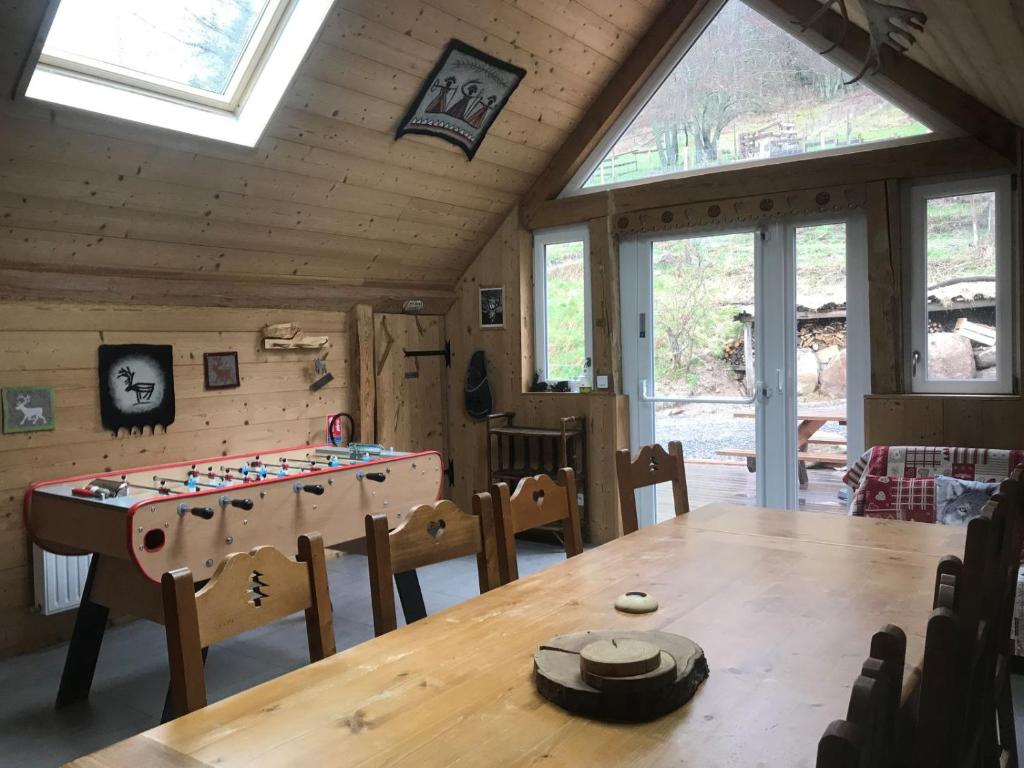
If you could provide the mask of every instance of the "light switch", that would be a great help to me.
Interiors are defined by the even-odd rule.
[[[598,389],[608,389],[609,385],[609,377],[606,375],[598,375],[596,378],[596,385]]]

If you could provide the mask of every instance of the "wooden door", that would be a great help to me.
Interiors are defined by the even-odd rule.
[[[374,314],[374,337],[376,388],[376,440],[382,445],[404,451],[435,450],[444,453],[445,393],[445,361],[443,356],[407,357],[405,351],[444,350],[444,317],[395,314]]]

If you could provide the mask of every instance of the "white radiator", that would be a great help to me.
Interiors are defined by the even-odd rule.
[[[36,607],[45,616],[77,608],[85,585],[91,559],[91,555],[74,556],[64,556],[56,555],[34,546],[34,584]]]

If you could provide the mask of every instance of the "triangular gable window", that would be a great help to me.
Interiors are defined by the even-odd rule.
[[[329,0],[85,0],[60,0],[25,91],[28,97],[250,146],[256,143],[332,4]]]
[[[851,76],[739,0],[728,0],[609,150],[603,144],[604,157],[598,164],[587,164],[566,192],[620,184],[654,177],[785,156],[797,156],[873,142],[892,140],[930,133],[927,126],[860,83],[845,85]]]

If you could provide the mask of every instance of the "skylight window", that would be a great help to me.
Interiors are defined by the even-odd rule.
[[[61,0],[26,91],[29,97],[242,144],[254,145],[331,6],[328,0]]]
[[[926,134],[929,128],[861,83],[846,85],[848,74],[740,1],[729,0],[638,112],[611,147],[605,144],[569,186],[567,192],[627,183],[636,180],[746,162],[832,150]]]

